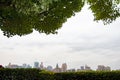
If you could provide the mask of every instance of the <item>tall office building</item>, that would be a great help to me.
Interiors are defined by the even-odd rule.
[[[106,67],[106,71],[111,71],[111,67],[107,66]]]
[[[97,70],[100,71],[110,71],[111,69],[108,65],[107,67],[103,65],[98,65],[98,66]]]
[[[34,62],[34,68],[39,68],[39,62]]]
[[[84,70],[84,66],[81,66],[81,70]]]
[[[50,71],[54,70],[53,69],[52,66],[47,66],[47,70]]]
[[[40,69],[44,69],[43,62],[41,62],[40,67]]]
[[[98,66],[97,70],[101,71],[105,70],[105,66],[103,65],[98,65]]]
[[[85,70],[91,70],[91,68],[87,65],[85,65]]]
[[[62,65],[61,71],[62,69],[62,72],[66,72],[67,70],[67,65],[68,64],[64,63]]]

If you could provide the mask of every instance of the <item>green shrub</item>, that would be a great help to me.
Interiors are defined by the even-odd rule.
[[[0,69],[0,80],[120,80],[120,71],[89,71],[73,72],[57,73],[55,73],[47,71],[43,71],[36,69]]]
[[[37,80],[39,78],[39,74],[40,70],[36,69],[0,69],[0,80]]]

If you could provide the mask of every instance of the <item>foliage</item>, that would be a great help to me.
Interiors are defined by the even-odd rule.
[[[36,69],[0,69],[0,80],[37,80],[39,78],[39,74],[40,70]]]
[[[103,20],[104,24],[109,24],[116,20],[116,18],[120,17],[120,0],[0,0],[0,28],[3,32],[4,35],[8,37],[11,37],[15,35],[19,35],[20,36],[29,34],[33,32],[33,29],[40,32],[40,33],[44,33],[48,34],[52,33],[53,34],[57,33],[57,30],[61,28],[62,24],[67,21],[67,19],[74,15],[75,15],[76,12],[80,12],[85,3],[89,4],[90,7],[89,7],[92,11],[94,16],[94,20],[97,21]],[[87,16],[87,13],[86,14]]]
[[[57,73],[43,71],[36,69],[11,69],[1,68],[0,71],[0,80],[119,80],[120,78],[120,71],[89,71],[73,72]]]
[[[54,75],[56,80],[119,80],[120,78],[120,70],[119,72],[115,71],[110,71],[112,72],[108,71],[109,72],[103,71],[98,72],[96,71],[84,71],[86,72],[82,71],[84,72],[72,72],[68,73],[70,72],[66,73],[57,73]]]
[[[0,8],[0,18],[1,24],[0,22],[0,27],[3,32],[5,36],[10,37],[16,35],[22,36],[23,35],[31,33],[33,30],[34,29],[40,32],[40,33],[44,33],[48,34],[53,33],[53,34],[57,32],[55,31],[58,30],[67,19],[68,18],[75,14],[75,12],[76,12],[80,11],[84,4],[85,3],[81,1],[83,0],[50,0],[47,2],[48,0],[37,0],[40,2],[29,2],[35,0],[30,0],[27,5],[25,5],[26,0],[23,0],[19,3],[21,4],[16,4],[20,2],[13,3],[17,5],[14,9],[14,6],[10,6],[2,8]],[[32,10],[32,6],[33,8],[32,3],[40,6],[42,7],[36,7],[33,9]],[[15,0],[18,1],[20,0]],[[45,2],[42,2],[43,1]],[[47,7],[48,6],[50,7]]]
[[[101,20],[105,23],[103,24],[108,24],[115,20],[116,20],[117,17],[120,17],[120,7],[116,4],[120,3],[118,1],[120,0],[88,0],[89,5],[90,3],[90,8],[92,11],[94,15],[95,19],[93,19],[97,21]]]

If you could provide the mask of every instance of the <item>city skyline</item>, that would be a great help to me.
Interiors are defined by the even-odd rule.
[[[69,65],[66,63],[62,63],[61,65],[58,63],[57,62],[55,66],[48,65],[44,65],[44,63],[42,62],[35,61],[33,64],[35,65],[31,65],[27,63],[24,63],[20,65],[11,63],[11,61],[8,65],[2,66],[5,68],[38,68],[38,69],[52,71],[52,69],[54,73],[55,72],[56,72],[58,71],[54,71],[54,69],[57,69],[55,68],[60,69],[61,67],[61,71],[59,72],[66,72],[66,70],[70,71],[71,70],[79,71],[86,70],[95,70],[98,71],[96,70],[102,71],[106,70],[110,71],[114,69],[111,69],[111,67],[107,65],[100,65],[102,64],[96,65],[96,69],[94,69],[90,66],[86,64],[81,66],[78,67],[80,68],[69,68]],[[118,69],[115,70],[120,70],[120,68]]]
[[[58,34],[51,34],[49,35],[41,34],[34,30],[35,31],[31,34],[20,37],[19,36],[15,36],[8,38],[7,37],[3,35],[2,31],[0,31],[0,40],[1,38],[0,45],[0,64],[5,65],[6,65],[10,62],[14,64],[18,64],[28,63],[31,65],[33,65],[33,61],[42,61],[47,64],[50,65],[55,66],[57,62],[58,63],[61,64],[64,62],[66,62],[69,66],[69,68],[78,68],[81,66],[86,64],[90,66],[94,69],[97,67],[95,66],[100,64],[102,65],[106,65],[111,66],[112,69],[119,69],[120,67],[120,57],[119,59],[120,53],[120,35],[119,37],[120,31],[120,26],[119,28],[120,22],[120,18],[119,18],[111,24],[105,25],[100,21],[98,23],[93,21],[94,20],[92,12],[89,9],[88,11],[88,6],[85,6],[82,10],[81,12],[75,14],[75,15],[68,19],[66,23],[64,23],[62,28],[58,30]]]

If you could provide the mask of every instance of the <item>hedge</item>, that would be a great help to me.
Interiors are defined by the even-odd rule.
[[[56,73],[55,76],[56,80],[120,80],[120,71],[115,71],[109,72],[111,71],[107,72],[103,72],[99,71],[101,72],[93,71],[89,71],[87,72],[82,72],[68,73],[61,73],[63,74],[59,73]]]
[[[36,69],[0,69],[0,80],[37,80],[39,78],[39,74],[40,70]]]
[[[58,73],[49,72],[45,72],[37,69],[0,69],[0,80],[120,80],[120,71],[90,71],[74,72]]]

